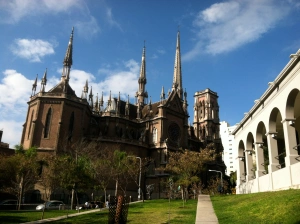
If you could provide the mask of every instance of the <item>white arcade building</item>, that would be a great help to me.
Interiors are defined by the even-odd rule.
[[[238,194],[282,190],[292,188],[300,188],[300,143],[299,145],[300,124],[300,48],[296,54],[292,54],[288,63],[279,74],[274,81],[269,83],[269,87],[260,98],[256,100],[254,105],[241,121],[232,133],[235,137],[234,141],[235,148],[238,152],[237,185],[236,193]]]

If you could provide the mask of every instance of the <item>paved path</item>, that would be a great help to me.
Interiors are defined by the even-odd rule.
[[[79,213],[75,213],[67,215],[51,218],[40,220],[30,222],[26,222],[26,224],[35,224],[51,222],[60,220],[65,219],[68,217],[72,217],[85,214],[96,212],[98,212],[101,210],[99,209],[92,209],[90,210],[84,210]]]
[[[209,195],[199,195],[198,197],[197,210],[196,215],[196,219],[195,224],[218,224],[218,220],[213,208],[211,200]]]

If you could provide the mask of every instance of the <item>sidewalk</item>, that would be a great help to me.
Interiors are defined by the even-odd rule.
[[[218,224],[218,220],[213,208],[211,200],[209,195],[199,195],[198,198],[197,210],[196,215],[196,219],[195,224]]]
[[[102,209],[92,209],[88,210],[84,210],[79,213],[75,213],[67,215],[60,216],[52,218],[51,218],[40,220],[28,222],[25,223],[27,224],[35,224],[51,222],[60,220],[65,219],[69,217],[73,217],[75,216],[91,213],[98,212]],[[104,209],[106,209],[105,207]],[[24,222],[23,224],[25,224]]]

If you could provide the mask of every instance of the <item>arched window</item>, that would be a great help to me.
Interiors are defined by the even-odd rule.
[[[70,118],[69,124],[68,137],[69,142],[70,141],[73,135],[74,123],[74,111],[73,111]]]
[[[52,109],[51,106],[48,110],[46,117],[44,132],[44,138],[49,138],[50,126],[52,114]]]
[[[28,134],[27,138],[29,139],[31,131],[32,123],[34,112],[34,111],[33,109],[31,116],[29,126]]]
[[[157,129],[155,128],[153,128],[153,143],[157,143]]]

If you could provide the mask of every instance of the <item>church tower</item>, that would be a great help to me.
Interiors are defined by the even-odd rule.
[[[219,118],[219,112],[218,97],[217,93],[212,91],[209,89],[205,89],[204,91],[200,91],[195,93],[194,98],[195,96],[194,113],[194,120],[193,124],[195,132],[196,137],[201,141],[206,141],[211,142],[217,139],[220,139],[219,132],[219,125],[220,127]]]
[[[70,74],[72,63],[73,62],[72,57],[73,40],[74,28],[72,30],[63,64],[63,70],[60,82],[54,87],[48,91],[46,91],[47,78],[47,70],[46,70],[42,79],[40,92],[35,93],[36,87],[36,80],[33,85],[32,95],[29,99],[27,117],[23,127],[21,143],[25,148],[36,146],[40,152],[56,152],[60,150],[64,150],[72,141],[78,141],[88,129],[89,117],[91,114],[91,110],[88,105],[86,98],[81,98],[77,97],[74,91],[69,84]]]

